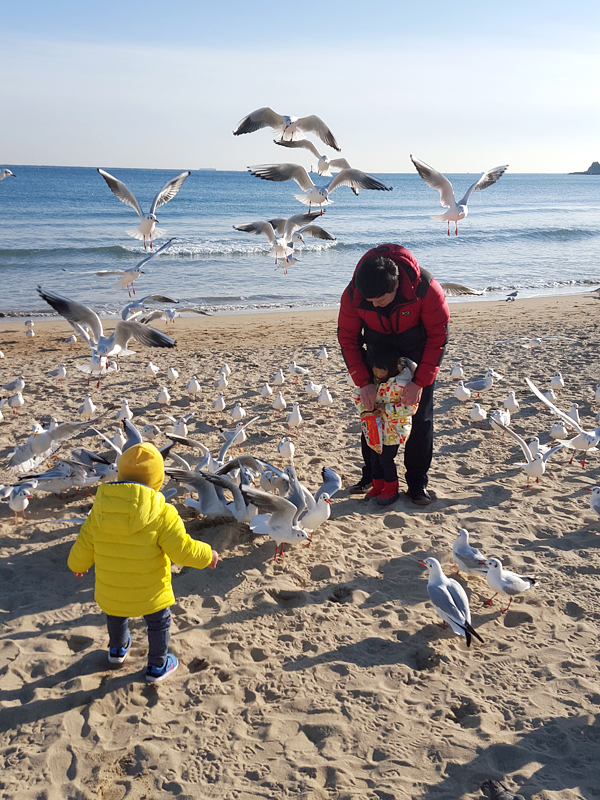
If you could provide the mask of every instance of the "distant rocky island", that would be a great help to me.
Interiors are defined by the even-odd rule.
[[[600,162],[594,161],[586,172],[573,172],[568,174],[577,175],[600,175]]]

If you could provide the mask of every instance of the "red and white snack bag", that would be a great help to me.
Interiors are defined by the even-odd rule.
[[[368,445],[372,449],[381,455],[383,448],[383,421],[378,411],[366,411],[361,414],[361,422],[362,430]]]

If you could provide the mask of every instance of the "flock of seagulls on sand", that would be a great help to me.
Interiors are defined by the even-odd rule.
[[[314,532],[330,517],[331,498],[341,489],[341,479],[331,467],[323,467],[321,485],[314,495],[299,480],[294,465],[295,446],[292,438],[304,421],[297,400],[285,418],[287,433],[276,446],[281,468],[242,451],[249,429],[263,414],[249,418],[240,400],[228,409],[233,429],[222,429],[223,446],[214,456],[202,442],[190,436],[188,426],[195,415],[193,411],[179,418],[167,413],[173,398],[166,385],[155,395],[159,408],[156,423],[137,428],[128,398],[122,398],[116,414],[117,428],[112,438],[98,428],[108,422],[108,411],[99,414],[89,391],[76,412],[84,421],[59,422],[53,418],[45,429],[36,423],[25,440],[16,445],[5,466],[17,479],[14,484],[0,487],[0,499],[7,501],[12,512],[24,515],[35,492],[63,493],[71,489],[88,489],[99,482],[116,479],[120,455],[134,444],[164,436],[167,442],[159,448],[168,463],[165,470],[167,476],[197,496],[185,498],[184,504],[207,518],[224,518],[247,524],[256,536],[268,536],[276,543],[274,561],[282,559],[284,544],[311,543]],[[135,355],[127,348],[131,338],[152,348],[173,348],[176,340],[142,322],[120,319],[110,337],[105,335],[98,315],[86,305],[40,289],[40,296],[89,343],[93,359],[100,359],[105,368],[98,371],[99,379],[107,373],[106,358]],[[180,371],[171,365],[165,372],[170,389],[187,395],[191,405],[206,388],[218,392],[212,408],[216,419],[222,418],[228,405],[225,398],[232,370],[224,363],[215,381],[204,387],[195,374],[180,383]],[[288,378],[294,387],[312,373],[310,368],[291,361],[286,372],[280,367],[270,380],[278,389],[276,395],[266,381],[257,391],[261,403],[269,402],[275,415],[284,411],[287,404],[282,393]],[[25,402],[26,377],[21,376],[2,387],[3,399],[16,413]],[[334,402],[327,385],[307,381],[307,398],[327,411]],[[96,437],[109,452],[79,446],[66,455],[57,452],[77,435],[78,439]],[[48,371],[47,376],[60,385],[68,373],[63,362],[56,369]],[[161,370],[149,361],[144,372],[152,385]],[[123,317],[146,313],[133,302],[123,309]],[[329,357],[324,346],[315,355],[316,362],[325,368]],[[169,500],[178,494],[177,487],[164,492]],[[49,468],[40,472],[40,467],[49,462]],[[162,421],[171,427],[165,431]]]

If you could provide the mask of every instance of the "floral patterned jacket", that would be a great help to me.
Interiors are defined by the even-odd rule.
[[[377,389],[377,394],[375,402],[375,410],[380,412],[383,422],[383,442],[384,446],[393,445],[401,445],[405,443],[410,434],[412,426],[412,417],[418,409],[418,405],[407,406],[401,403],[402,386],[397,383],[394,377],[381,383],[374,382]],[[354,395],[354,401],[360,415],[368,410],[362,404],[360,398],[360,389],[356,388]]]

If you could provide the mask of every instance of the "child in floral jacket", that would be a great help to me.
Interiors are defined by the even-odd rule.
[[[404,405],[402,401],[402,392],[405,385],[410,381],[416,365],[410,360],[400,357],[395,350],[387,348],[383,350],[373,350],[368,353],[368,361],[372,371],[377,391],[374,411],[368,411],[362,404],[360,398],[360,388],[355,391],[354,401],[359,411],[366,440],[370,447],[372,474],[372,488],[368,491],[365,499],[376,498],[379,505],[391,505],[398,497],[398,477],[395,462],[395,458],[401,445],[405,443],[411,433],[412,417],[418,409],[417,405]]]

